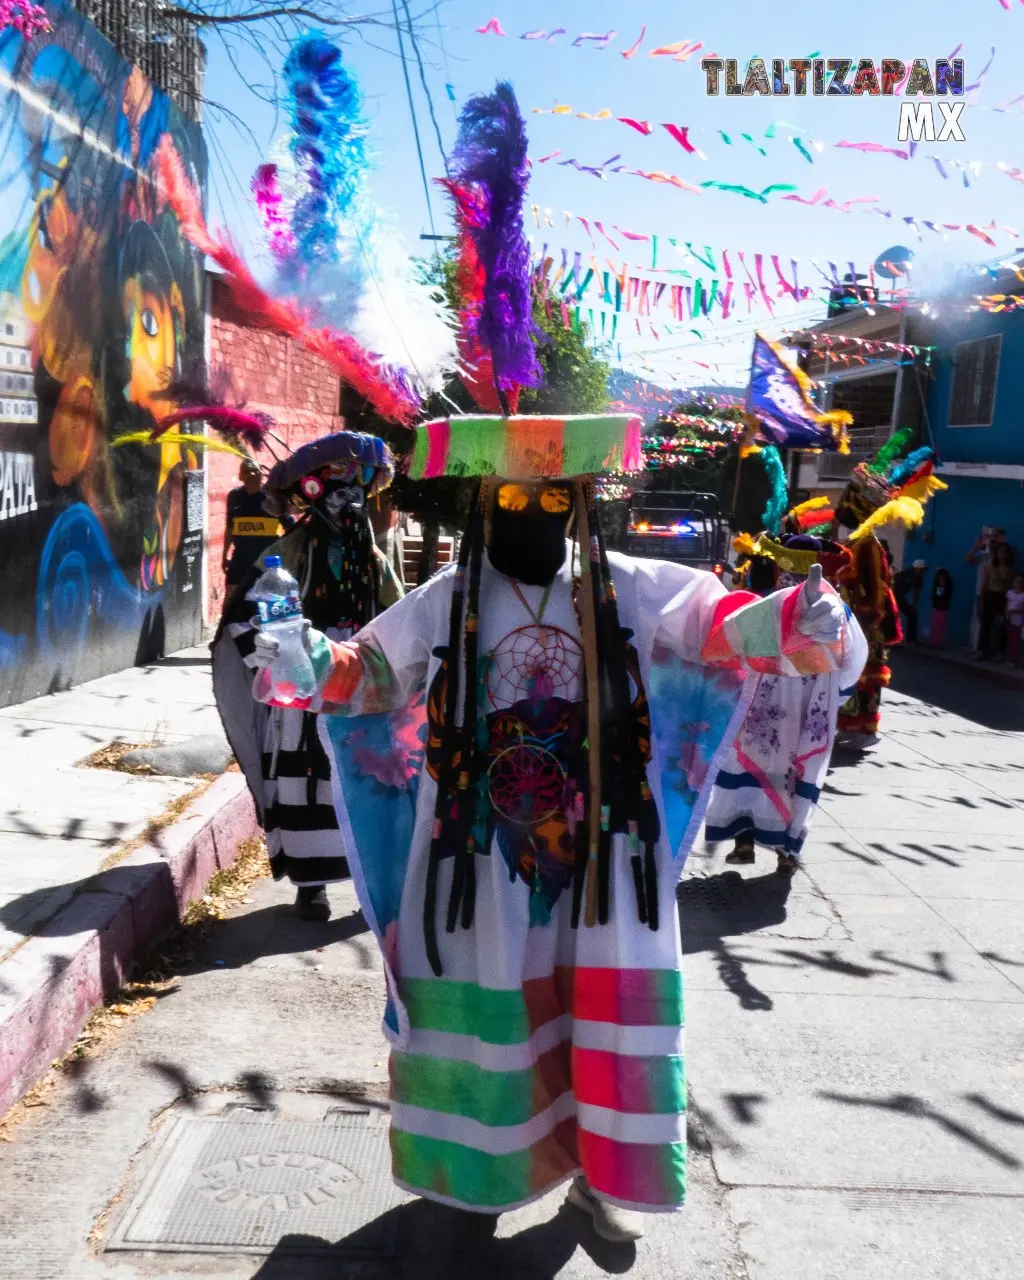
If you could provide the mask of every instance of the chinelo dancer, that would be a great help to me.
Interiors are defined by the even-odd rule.
[[[844,530],[853,561],[839,574],[838,585],[868,639],[868,658],[852,696],[840,707],[837,742],[848,750],[863,751],[877,743],[880,731],[882,690],[889,684],[888,647],[903,639],[899,615],[891,587],[891,564],[876,530],[886,524],[921,525],[926,501],[947,486],[934,475],[934,452],[925,446],[901,457],[913,437],[909,427],[896,432],[870,463],[858,464],[836,507],[834,531]]]
[[[569,1198],[608,1240],[636,1240],[642,1229],[636,1211],[670,1211],[684,1200],[686,1156],[680,936],[674,889],[729,744],[746,714],[756,672],[798,677],[855,665],[855,641],[843,605],[814,566],[806,583],[763,598],[726,590],[710,572],[607,553],[593,500],[593,477],[641,468],[640,419],[625,417],[517,416],[518,389],[540,380],[532,339],[528,252],[521,220],[527,172],[525,129],[510,86],[499,84],[493,94],[466,103],[449,184],[460,225],[460,267],[468,284],[463,350],[475,352],[468,375],[487,413],[428,422],[418,429],[410,477],[476,476],[475,494],[457,562],[384,612],[346,643],[306,633],[319,684],[320,733],[333,758],[333,794],[363,912],[381,947],[389,993],[383,1026],[391,1045],[393,1177],[412,1193],[493,1218],[571,1179]],[[257,697],[273,701],[275,640],[261,633],[256,639]]]
[[[303,446],[274,466],[267,479],[265,504],[271,516],[297,515],[298,523],[281,539],[269,547],[227,598],[212,650],[214,692],[227,737],[250,786],[266,835],[271,868],[276,879],[287,876],[296,887],[296,910],[306,919],[327,920],[331,912],[325,885],[348,878],[348,864],[332,796],[330,760],[319,739],[315,712],[292,707],[267,708],[254,701],[250,693],[255,664],[256,606],[250,595],[269,555],[275,555],[299,584],[304,618],[334,641],[346,639],[404,593],[387,559],[375,545],[367,502],[390,483],[394,467],[389,448],[377,437],[341,431]]]
[[[796,870],[832,753],[839,706],[852,691],[849,672],[859,673],[867,655],[867,644],[856,622],[850,624],[851,657],[844,670],[809,674],[796,681],[769,674],[761,676],[746,718],[717,777],[707,810],[705,835],[709,845],[733,839],[735,846],[725,859],[730,865],[754,864],[756,843],[776,851],[779,873],[791,874]],[[812,533],[761,534],[756,541],[742,535],[737,549],[749,554],[748,587],[760,595],[805,582],[815,565],[832,586],[853,561],[850,551],[830,539],[815,534],[826,530],[833,513],[823,511],[824,500],[813,500],[790,511],[781,526],[789,529],[825,527]]]

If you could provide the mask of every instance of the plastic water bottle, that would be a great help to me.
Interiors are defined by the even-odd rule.
[[[264,571],[246,597],[257,603],[257,623],[260,630],[272,635],[279,643],[278,655],[264,678],[265,687],[257,693],[261,699],[280,706],[307,705],[317,691],[317,679],[302,637],[305,629],[298,583],[282,566],[280,556],[269,555],[264,558]]]

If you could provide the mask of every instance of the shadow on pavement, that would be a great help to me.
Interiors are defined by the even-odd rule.
[[[547,1222],[532,1226],[512,1237],[498,1238],[491,1235],[494,1219],[418,1200],[390,1211],[335,1245],[310,1236],[285,1236],[255,1275],[256,1280],[393,1280],[555,1280],[580,1247],[601,1271],[611,1275],[628,1273],[637,1258],[635,1245],[612,1245],[598,1239],[584,1215],[564,1206]]]
[[[897,647],[891,651],[890,662],[893,673],[892,687],[895,691],[915,698],[992,730],[1005,731],[1024,731],[1024,691],[1013,688],[1003,688],[966,669],[928,659],[911,651],[903,652]],[[885,729],[885,698],[883,694],[883,734]]]
[[[886,1097],[876,1097],[849,1095],[828,1091],[820,1091],[818,1097],[850,1107],[870,1108],[929,1121],[953,1137],[970,1146],[994,1162],[1010,1169],[1019,1169],[1022,1163],[1017,1157],[997,1146],[969,1126],[947,1115],[925,1100],[912,1095],[897,1094]]]
[[[732,950],[725,939],[759,931],[784,922],[787,917],[787,901],[793,886],[793,878],[774,873],[748,878],[732,870],[705,877],[691,877],[682,881],[677,891],[684,955],[710,951],[715,957],[717,971],[723,986],[734,995],[744,1010],[768,1012],[775,1006],[772,998],[752,981],[747,972],[747,961]]]
[[[219,920],[204,946],[182,966],[182,974],[193,974],[213,968],[242,968],[259,959],[281,955],[302,955],[370,933],[366,921],[358,911],[323,922],[314,922],[301,919],[290,904],[275,904],[241,915],[229,916]],[[373,963],[368,959],[367,968]]]
[[[755,932],[785,922],[787,915],[787,902],[793,886],[793,877],[772,873],[748,878],[731,870],[708,876],[696,876],[682,880],[677,892],[681,923],[684,955],[714,949],[723,938]]]

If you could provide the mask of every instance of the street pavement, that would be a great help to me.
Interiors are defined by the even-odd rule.
[[[171,803],[197,789],[198,780],[124,773],[109,769],[79,767],[82,761],[111,743],[179,743],[199,735],[223,735],[212,692],[208,649],[204,645],[171,656],[160,664],[134,668],[0,710],[0,757],[3,761],[0,812],[0,960],[64,908],[91,877],[112,860],[119,848],[138,837]]]
[[[791,884],[773,874],[774,857],[761,852],[753,868],[727,869],[720,851],[695,850],[679,895],[685,935],[692,1192],[684,1213],[654,1217],[636,1249],[602,1246],[559,1193],[502,1219],[495,1242],[472,1234],[455,1214],[379,1191],[378,1222],[317,1253],[295,1254],[300,1227],[283,1197],[278,1232],[291,1233],[267,1255],[105,1252],[148,1187],[182,1122],[232,1111],[254,1125],[275,1116],[306,1129],[352,1106],[373,1118],[386,1110],[386,1050],[379,1028],[383,983],[378,956],[347,885],[331,890],[336,916],[327,926],[302,923],[290,913],[290,889],[261,880],[231,917],[213,925],[177,985],[98,1054],[78,1062],[0,1147],[0,1273],[10,1280],[75,1280],[200,1277],[420,1279],[479,1275],[495,1280],[621,1275],[712,1280],[1018,1280],[1024,1225],[1024,695],[902,656],[885,707],[885,737],[867,758],[836,756],[802,871]],[[189,1169],[172,1161],[149,1222],[166,1226]]]

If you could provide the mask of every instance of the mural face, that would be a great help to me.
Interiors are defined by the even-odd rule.
[[[152,180],[152,158],[161,135],[169,134],[196,186],[205,187],[205,153],[200,128],[190,122],[75,11],[51,5],[52,31],[26,42],[13,30],[0,33],[0,593],[0,706],[198,641],[200,631],[203,476],[200,459],[179,445],[119,444],[117,438],[151,429],[155,419],[176,409],[172,386],[200,382],[203,356],[203,285],[201,259],[182,237]]]

